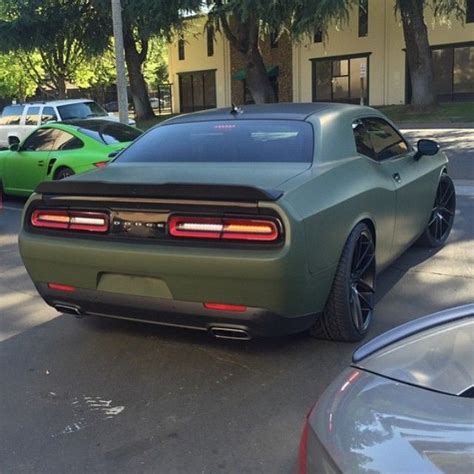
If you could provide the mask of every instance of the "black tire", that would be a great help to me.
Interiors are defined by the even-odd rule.
[[[454,221],[456,206],[456,196],[454,184],[448,175],[443,174],[440,179],[436,194],[435,200],[428,223],[423,233],[416,244],[426,247],[435,248],[443,246],[449,237]]]
[[[1,205],[5,203],[6,196],[3,190],[3,185],[1,181],[0,182],[0,210],[3,206]]]
[[[329,296],[322,314],[310,330],[311,335],[315,337],[332,340],[348,342],[360,341],[366,335],[372,319],[375,288],[375,248],[374,239],[371,231],[365,223],[359,223],[352,231],[344,247]]]
[[[71,169],[67,167],[61,167],[56,171],[54,176],[54,180],[61,180],[66,178],[75,174],[72,169]]]

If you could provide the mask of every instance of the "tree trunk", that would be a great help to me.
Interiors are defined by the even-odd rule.
[[[154,113],[150,103],[146,83],[143,75],[142,68],[143,63],[146,58],[146,51],[138,52],[136,42],[129,24],[124,27],[124,45],[125,57],[127,66],[131,93],[134,105],[136,119],[141,120],[147,120],[154,117]]]
[[[66,99],[67,97],[66,84],[66,80],[64,76],[60,75],[56,77],[57,91],[58,100],[59,99]]]
[[[251,15],[243,23],[240,18],[234,17],[237,33],[233,32],[229,24],[226,14],[220,17],[223,32],[230,43],[245,59],[246,71],[246,82],[253,99],[256,104],[277,102],[275,92],[269,79],[259,45],[260,33],[259,20],[255,15]]]
[[[424,21],[423,0],[399,0],[399,6],[402,19],[403,29],[412,91],[411,104],[418,106],[428,106],[436,104],[436,99],[434,91],[433,82],[434,75],[432,55],[428,39],[428,35],[426,25]]]
[[[246,57],[247,60],[246,65],[246,82],[249,89],[256,104],[267,103],[272,103],[276,102],[276,97],[275,92],[268,77],[266,69],[258,44],[256,48],[250,48]]]

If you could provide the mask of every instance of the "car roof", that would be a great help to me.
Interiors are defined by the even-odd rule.
[[[365,110],[373,110],[366,107],[348,104],[318,102],[316,103],[280,103],[270,104],[248,105],[239,106],[236,112],[232,113],[233,108],[220,108],[197,112],[180,116],[167,120],[164,124],[197,122],[202,121],[225,120],[240,119],[238,120],[253,119],[305,120],[312,116],[321,116],[337,113],[344,113],[352,111]]]
[[[88,99],[85,98],[81,99],[68,99],[60,100],[44,101],[32,102],[28,102],[21,104],[17,104],[20,105],[26,106],[30,105],[34,105],[39,106],[43,105],[48,106],[58,106],[74,104],[78,103],[91,102],[95,102],[91,99]]]

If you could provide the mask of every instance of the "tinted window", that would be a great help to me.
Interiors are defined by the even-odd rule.
[[[22,150],[27,151],[50,151],[52,148],[55,141],[55,135],[53,129],[39,129],[34,132],[26,139],[21,148]]]
[[[27,108],[25,120],[25,125],[38,125],[39,117],[40,107],[36,106],[31,106]]]
[[[267,120],[241,120],[237,121],[214,121],[165,125],[154,129],[135,142],[118,157],[117,162],[278,162],[311,162],[313,157],[313,132],[310,123],[299,121]]]
[[[384,160],[407,153],[409,149],[407,144],[398,132],[389,124],[385,120],[377,118],[362,119],[367,131],[378,160]]]
[[[11,105],[13,106],[8,106],[3,109],[1,118],[0,119],[0,125],[16,125],[20,124],[21,117],[25,106],[19,105]]]
[[[82,133],[99,142],[107,145],[119,143],[130,142],[134,140],[141,135],[141,131],[135,128],[123,124],[110,122],[106,124],[100,123],[96,124],[92,123],[88,124],[87,127],[82,127],[78,130]]]
[[[358,120],[353,123],[353,131],[357,152],[370,158],[375,159],[376,157],[372,144],[370,137],[362,121]]]
[[[108,116],[107,112],[100,106],[96,103],[92,101],[88,102],[76,103],[60,106],[58,106],[58,110],[62,120],[81,119],[89,118],[93,117]]]
[[[58,119],[54,108],[52,107],[44,107],[42,112],[41,121],[42,124],[52,121],[57,121]]]
[[[78,138],[66,132],[59,130],[55,130],[55,141],[53,149],[61,151],[73,150],[82,148],[84,145],[82,141]]]

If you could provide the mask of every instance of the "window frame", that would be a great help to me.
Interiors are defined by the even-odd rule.
[[[24,117],[24,125],[27,126],[38,126],[40,123],[42,110],[41,106],[33,104],[31,104],[26,107],[25,106]],[[35,113],[31,114],[32,116],[36,116],[37,118],[36,123],[28,123],[29,117],[30,117],[30,110],[34,110],[37,109],[37,113]]]
[[[180,61],[184,61],[185,59],[185,41],[183,37],[180,37],[178,41],[178,60]]]
[[[369,137],[375,157],[371,157],[363,153],[360,153],[357,149],[357,145],[355,140],[354,129],[352,127],[352,133],[354,141],[355,148],[357,153],[377,163],[381,163],[402,158],[414,151],[412,146],[408,142],[398,129],[392,125],[389,121],[382,117],[375,115],[364,115],[353,119],[351,126],[353,126],[355,122],[361,122]],[[397,143],[403,142],[407,148],[406,152],[396,155],[382,159],[378,157],[379,153],[376,152],[366,124],[366,120],[379,120],[384,123],[394,131],[396,135],[398,135],[401,140]]]
[[[51,152],[54,146],[54,144],[56,140],[54,137],[54,133],[56,129],[52,128],[48,128],[46,127],[44,128],[38,128],[31,133],[23,142],[20,147],[18,151],[29,152],[34,153],[47,152],[47,153]],[[26,145],[29,140],[34,136],[38,134],[43,132],[44,131],[48,132],[53,135],[54,141],[53,141],[50,149],[46,150],[31,150],[27,149],[25,145]]]
[[[214,48],[215,34],[215,30],[213,25],[208,25],[206,31],[207,29],[207,56],[209,57],[213,57],[215,52]]]
[[[358,5],[358,37],[360,38],[368,36],[369,26],[369,0],[359,0]]]
[[[466,16],[465,21],[467,24],[470,23],[474,23],[474,0],[466,0]]]
[[[186,113],[204,110],[208,110],[217,107],[217,79],[216,75],[217,69],[207,69],[209,70],[190,71],[178,73],[179,101],[180,109],[180,113]],[[195,101],[195,88],[202,86],[203,102],[208,104],[206,92],[205,74],[207,73],[213,73],[214,91],[214,95],[212,103],[209,105],[205,105],[202,107],[196,106]],[[191,110],[183,110],[183,91],[182,82],[184,77],[189,76],[191,80],[191,93],[192,103]],[[195,81],[199,75],[200,81]]]
[[[366,52],[364,53],[358,53],[354,54],[325,57],[311,58],[310,60],[312,64],[312,102],[325,102],[348,103],[359,104],[360,99],[354,98],[351,97],[351,60],[354,59],[366,58],[366,67],[365,84],[366,94],[364,98],[364,105],[370,105],[370,59],[372,52]],[[348,60],[348,89],[349,95],[348,99],[334,99],[333,80],[335,76],[333,74],[333,62],[341,60]],[[330,100],[326,99],[317,99],[316,77],[317,64],[325,61],[331,61],[331,96]],[[339,77],[347,77],[345,76],[336,76]]]

